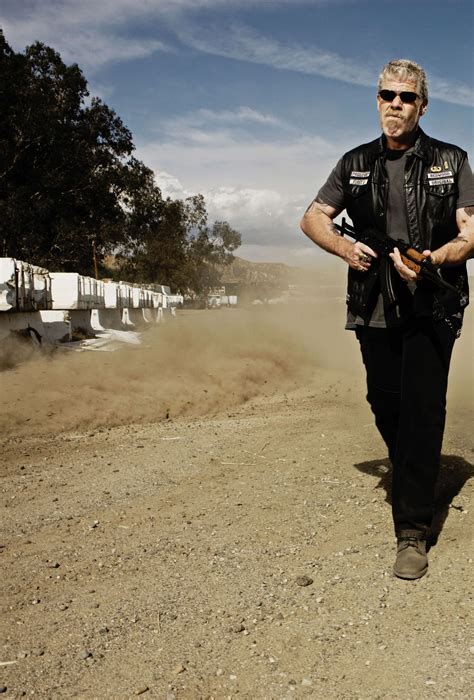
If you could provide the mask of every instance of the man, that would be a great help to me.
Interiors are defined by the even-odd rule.
[[[474,253],[474,184],[466,153],[460,148],[428,137],[419,127],[419,121],[428,108],[428,92],[425,72],[415,62],[396,59],[385,66],[379,78],[377,104],[383,134],[379,139],[351,150],[343,156],[303,217],[301,228],[310,239],[325,250],[342,258],[348,265],[348,315],[346,328],[356,330],[367,375],[367,398],[375,417],[376,425],[387,446],[393,467],[392,508],[398,550],[393,572],[400,578],[417,579],[425,574],[428,566],[426,543],[433,515],[434,490],[438,473],[445,418],[445,404],[449,365],[454,341],[460,332],[463,310],[460,295],[445,294],[406,265],[397,247],[389,257],[379,256],[370,246],[341,237],[331,221],[346,208],[357,232],[376,227],[384,235],[417,245],[449,282],[467,295],[466,261]]]

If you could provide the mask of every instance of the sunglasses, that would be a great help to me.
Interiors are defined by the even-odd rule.
[[[399,96],[402,102],[405,103],[410,104],[414,103],[419,96],[417,93],[408,91],[397,92],[393,90],[383,89],[378,92],[379,97],[386,102],[392,102],[396,96]]]

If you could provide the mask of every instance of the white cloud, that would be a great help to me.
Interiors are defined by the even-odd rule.
[[[236,228],[257,232],[266,226],[272,227],[277,223],[292,226],[293,208],[290,197],[276,190],[235,186],[201,187],[200,192],[204,195],[210,220],[228,220]],[[196,191],[184,185],[179,178],[165,171],[160,171],[155,173],[155,179],[161,190],[164,197],[179,198],[184,198],[194,195]]]
[[[164,196],[183,198],[199,192],[204,195],[210,220],[225,220],[242,233],[244,244],[238,253],[253,259],[265,259],[263,248],[268,247],[267,260],[287,261],[290,250],[294,265],[300,251],[313,250],[299,230],[299,221],[306,207],[326,178],[337,160],[349,145],[345,143],[333,144],[318,137],[300,136],[276,142],[254,140],[249,137],[236,139],[229,133],[221,135],[220,142],[203,144],[196,141],[164,141],[144,144],[139,147],[137,155],[153,168]]]
[[[294,213],[295,208],[289,196],[275,190],[238,187],[217,187],[204,192],[208,212],[211,220],[227,220],[231,225],[242,233],[246,243],[284,245],[293,238],[292,232],[298,230],[298,216]]]
[[[474,106],[474,89],[468,85],[458,84],[452,81],[437,77],[428,73],[428,77],[429,97],[439,99],[443,101],[466,106]]]
[[[38,39],[44,41],[46,36],[55,39],[57,45],[62,39],[61,32],[68,29],[78,31],[94,28],[102,33],[106,42],[114,38],[105,28],[118,27],[126,29],[134,22],[157,19],[165,21],[174,17],[181,17],[184,12],[202,9],[224,10],[233,7],[240,9],[266,6],[270,9],[277,5],[330,4],[337,0],[102,0],[24,0],[3,0],[0,12],[0,24],[4,29],[9,41],[22,48],[26,45]],[[338,0],[344,3],[353,2],[357,0]]]
[[[201,188],[210,189],[219,186],[282,191],[292,197],[302,194],[306,197],[320,186],[340,156],[353,144],[348,140],[332,143],[318,136],[296,134],[286,138],[258,139],[243,133],[236,134],[230,130],[208,131],[196,129],[190,132],[184,130],[166,135],[160,139],[138,145],[136,155],[156,172],[172,173],[192,191]],[[362,141],[366,134],[360,134]]]
[[[154,123],[153,130],[166,140],[181,144],[186,143],[193,145],[205,145],[214,148],[221,146],[225,148],[230,143],[248,139],[248,129],[257,126],[265,126],[268,137],[268,126],[287,134],[295,132],[295,128],[269,113],[263,113],[246,106],[241,106],[233,110],[224,110],[218,111],[204,108],[169,119],[163,119]]]
[[[185,189],[183,185],[177,177],[165,171],[155,172],[155,179],[156,183],[160,188],[164,198],[170,197],[172,199],[183,199],[196,193],[194,193]]]
[[[298,5],[333,4],[337,2],[344,4],[360,0],[103,0],[99,3],[95,0],[20,0],[2,0],[3,16],[12,18],[27,19],[34,18],[38,23],[45,22],[63,21],[67,18],[71,24],[97,24],[104,23],[120,25],[134,18],[152,17],[176,12],[180,13],[186,10],[202,9],[206,8],[219,10],[234,7],[241,9],[266,6],[270,9],[278,5]]]
[[[283,44],[270,37],[265,36],[248,27],[240,25],[231,25],[227,27],[200,27],[181,22],[175,26],[175,30],[181,41],[198,50],[209,54],[269,66],[276,69],[289,70],[311,75],[318,75],[328,78],[353,84],[371,87],[375,85],[378,77],[380,66],[371,65],[353,58],[346,58],[334,52],[323,51],[314,47],[308,48],[297,45]],[[446,102],[468,106],[474,106],[474,90],[471,86],[458,83],[429,74],[430,92],[431,96]]]
[[[308,49],[294,45],[284,45],[273,39],[262,35],[251,28],[240,25],[232,25],[225,28],[210,27],[200,28],[196,25],[181,25],[174,28],[182,41],[200,51],[211,54],[270,66],[274,68],[291,70],[312,75],[316,74],[326,77],[362,85],[374,85],[374,71],[359,65],[351,59],[345,59],[336,53],[323,51],[314,48]]]
[[[153,20],[158,20],[173,30],[183,43],[205,53],[298,72],[370,87],[375,84],[380,66],[368,64],[364,56],[359,60],[311,47],[281,43],[244,26],[225,26],[221,23],[203,28],[188,20],[200,9],[224,10],[229,8],[266,7],[271,10],[275,5],[351,4],[360,0],[100,0],[48,0],[4,0],[0,14],[0,23],[3,27],[8,41],[18,50],[37,40],[53,45],[67,61],[77,61],[81,67],[93,70],[107,63],[144,57],[158,51],[172,51],[168,44],[153,38],[135,39],[128,35],[134,22],[149,21],[151,31],[156,31]],[[444,101],[469,106],[474,105],[474,91],[471,86],[453,82],[430,74],[431,96]]]
[[[233,111],[230,110],[216,111],[208,109],[200,109],[189,118],[189,122],[198,125],[204,125],[210,122],[237,124],[239,123],[252,122],[260,124],[280,126],[284,126],[283,122],[271,114],[265,114],[246,106],[242,106]]]
[[[223,214],[225,219],[229,215],[234,215],[238,210],[240,219],[245,220],[254,221],[256,216],[264,216],[270,219],[281,216],[284,212],[282,195],[274,190],[228,187],[218,187],[210,189],[207,193],[209,206]]]
[[[91,97],[95,97],[99,98],[105,102],[114,94],[115,90],[113,85],[104,83],[93,79],[94,80],[88,81],[88,90]]]
[[[55,39],[51,42],[59,52],[65,62],[77,62],[83,69],[94,69],[107,63],[131,60],[144,57],[150,55],[156,51],[167,51],[171,50],[163,43],[155,40],[135,40],[114,35],[105,35],[96,31],[80,31],[75,33],[64,32],[59,40]]]
[[[210,222],[225,220],[242,233],[246,244],[273,244],[277,246],[286,245],[293,237],[292,232],[298,229],[298,222],[303,209],[302,205],[296,206],[290,197],[275,190],[238,187],[214,187],[209,189],[201,188],[200,192],[204,195]],[[157,173],[156,180],[161,189],[164,196],[169,196],[173,198],[184,198],[196,193],[186,188],[179,180],[167,173]]]
[[[0,11],[0,24],[3,28],[7,40],[16,49],[21,49],[38,40],[54,47],[66,62],[77,62],[81,68],[93,70],[107,63],[122,61],[144,57],[158,51],[170,51],[170,47],[156,39],[138,39],[122,35],[117,29],[126,28],[128,20],[133,17],[138,18],[146,12],[155,12],[150,3],[142,0],[133,3],[128,0],[113,0],[97,3],[87,0],[76,2],[63,1],[59,2],[34,0],[21,5],[6,4]]]

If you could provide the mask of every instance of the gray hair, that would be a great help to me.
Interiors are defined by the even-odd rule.
[[[422,67],[414,61],[403,59],[396,59],[385,65],[379,77],[378,86],[378,90],[382,89],[383,81],[390,76],[404,79],[417,84],[419,93],[423,103],[428,103],[428,86],[426,74]]]

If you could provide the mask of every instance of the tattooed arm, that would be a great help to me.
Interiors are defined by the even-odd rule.
[[[430,257],[432,262],[437,265],[454,265],[459,264],[469,259],[474,256],[474,206],[470,206],[462,209],[458,209],[456,213],[456,219],[459,230],[459,234],[453,239],[438,249],[432,252]]]
[[[459,230],[458,235],[453,239],[439,248],[433,251],[427,250],[423,251],[424,257],[429,257],[431,262],[437,266],[451,266],[458,265],[474,256],[474,207],[467,207],[457,210],[456,219]],[[416,281],[421,278],[403,263],[398,249],[389,254],[394,263],[395,268],[404,281]]]
[[[317,197],[309,206],[300,224],[303,231],[313,242],[325,250],[340,257],[347,262],[350,267],[359,271],[367,271],[370,266],[370,256],[377,257],[376,253],[368,246],[360,242],[354,243],[344,237],[340,236],[332,221],[341,211],[330,205],[321,201]],[[368,256],[369,260],[364,260],[363,256]]]

